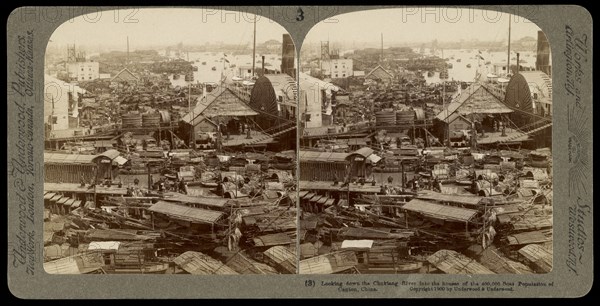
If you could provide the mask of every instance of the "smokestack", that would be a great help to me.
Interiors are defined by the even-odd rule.
[[[520,53],[517,52],[517,58],[516,56],[517,61],[516,68],[516,72],[514,73],[518,74],[520,70],[520,62],[519,64],[520,58]]]
[[[295,48],[292,40],[290,34],[283,34],[282,53],[281,72],[289,75],[295,79],[296,75],[294,67],[295,57]]]
[[[266,56],[262,55],[261,71],[261,76],[265,74],[265,57]]]
[[[550,56],[550,49],[548,41],[545,34],[541,31],[538,31],[537,49],[536,62],[536,70],[545,72],[549,76],[551,76],[551,67],[549,62]]]

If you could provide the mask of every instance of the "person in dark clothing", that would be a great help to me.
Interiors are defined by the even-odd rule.
[[[186,192],[185,183],[183,179],[180,179],[179,184],[179,192],[186,194]]]

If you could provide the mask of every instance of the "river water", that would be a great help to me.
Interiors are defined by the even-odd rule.
[[[223,52],[184,52],[178,57],[182,59],[192,61],[194,66],[199,70],[194,72],[194,80],[190,83],[219,83],[222,76],[230,81],[232,77],[237,76],[243,77],[250,74],[248,72],[252,65],[252,55],[235,55],[229,54],[225,57]],[[264,54],[265,58],[265,68],[280,70],[281,62],[281,55],[275,54]],[[178,79],[174,80],[172,75],[168,75],[173,86],[186,86],[191,82],[186,82],[183,74]],[[256,55],[256,62],[255,66],[257,70],[261,68],[262,55]],[[174,59],[178,58],[173,51],[169,57]],[[225,62],[226,58],[230,63]],[[165,55],[164,50],[162,55]],[[214,66],[215,70],[212,69]],[[239,68],[244,67],[244,69]]]
[[[448,70],[448,80],[462,81],[469,82],[474,81],[478,69],[484,76],[491,73],[501,74],[501,71],[495,71],[494,64],[497,64],[497,66],[506,65],[507,57],[507,52],[488,52],[469,49],[443,49],[443,58],[449,59],[446,63],[450,63],[454,66]],[[521,67],[535,67],[536,53],[531,51],[520,52]],[[427,71],[423,71],[427,84],[440,83],[439,72],[435,72],[433,76],[427,77]],[[516,52],[511,52],[511,65],[516,64]],[[442,57],[442,50],[436,50],[435,55]],[[424,54],[432,54],[428,49],[424,49]],[[414,48],[413,52],[419,52],[419,48]],[[482,54],[483,60],[478,57],[478,54]],[[469,63],[471,67],[466,67]],[[487,65],[484,63],[491,62]],[[458,62],[459,58],[462,61]]]

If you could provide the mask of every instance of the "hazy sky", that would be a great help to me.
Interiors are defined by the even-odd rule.
[[[407,42],[429,42],[436,38],[440,41],[454,41],[476,39],[483,41],[499,41],[507,39],[508,31],[508,14],[492,11],[486,11],[463,8],[414,8],[380,9],[337,15],[314,26],[307,35],[305,41],[314,42],[329,40],[333,41],[360,42],[380,42],[380,33],[384,34],[384,46],[386,41],[390,43]],[[512,15],[511,40],[529,36],[536,38],[539,27],[530,21],[518,16]]]
[[[125,9],[117,11],[104,11],[98,14],[83,15],[66,22],[57,28],[51,38],[52,42],[58,44],[99,45],[122,45],[125,50],[127,36],[129,36],[130,48],[135,50],[137,46],[161,44],[175,44],[181,42],[185,44],[203,44],[207,42],[215,43],[220,41],[224,43],[239,44],[252,43],[253,25],[254,14],[210,9],[147,8],[135,10],[131,9]],[[282,35],[288,32],[277,23],[265,17],[259,16],[257,22],[257,43],[263,42],[270,39],[282,40]]]

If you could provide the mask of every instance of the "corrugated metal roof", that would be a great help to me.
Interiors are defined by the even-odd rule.
[[[300,189],[305,190],[319,190],[342,191],[347,191],[348,189],[352,192],[374,193],[378,193],[381,191],[381,187],[379,185],[373,186],[371,184],[367,184],[361,185],[357,183],[352,183],[344,187],[341,187],[341,181],[336,186],[330,181],[300,181],[299,184]]]
[[[446,219],[467,222],[477,214],[476,210],[462,208],[436,204],[429,202],[423,201],[418,199],[414,199],[402,206],[402,209],[420,213],[436,218],[441,219]]]
[[[238,273],[228,266],[221,262],[209,256],[199,252],[188,251],[173,259],[173,262],[179,266],[188,273],[196,275],[237,275]]]
[[[189,221],[194,222],[213,223],[223,216],[223,212],[214,211],[175,204],[163,201],[159,201],[150,207],[148,210],[159,213],[164,214],[177,219]]]
[[[50,153],[44,152],[44,163],[51,164],[49,163],[62,164],[92,164],[97,155],[74,154],[60,153]]]
[[[346,153],[332,152],[305,151],[301,150],[299,152],[299,160],[302,162],[311,161],[334,162],[345,162],[347,157],[351,154]]]
[[[96,185],[95,189],[88,186],[84,187],[77,183],[48,183],[44,182],[44,190],[48,192],[54,192],[77,193],[83,193],[92,194],[95,192],[99,194],[124,195],[127,193],[126,187],[120,187],[113,185],[110,187],[100,186]]]
[[[473,259],[455,251],[449,250],[440,250],[427,258],[427,261],[446,274],[496,274]]]

